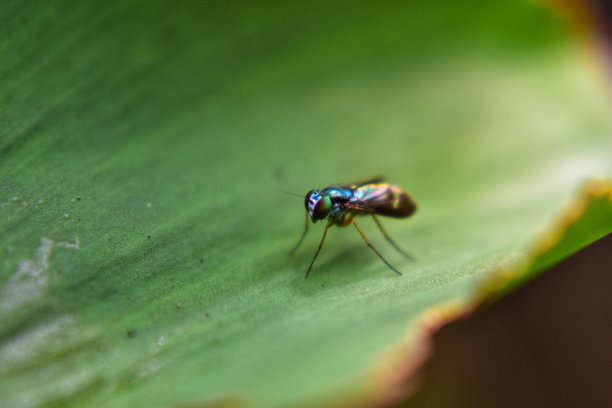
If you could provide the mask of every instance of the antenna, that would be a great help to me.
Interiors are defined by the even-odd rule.
[[[299,197],[303,199],[304,199],[304,195],[293,193],[282,190],[279,189],[280,192],[288,195]]]

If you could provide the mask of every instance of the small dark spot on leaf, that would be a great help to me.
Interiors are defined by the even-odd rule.
[[[205,312],[204,315],[207,319],[208,318],[210,317],[210,314],[207,312]]]
[[[76,197],[75,199],[76,201],[80,201],[82,199],[80,197]]]
[[[150,240],[151,236],[152,235],[147,235],[147,239],[148,237]]]
[[[128,329],[127,334],[129,338],[134,338],[136,335],[136,331],[134,330],[129,330]]]
[[[203,263],[205,261],[202,259],[200,259],[200,263]]]
[[[281,167],[282,166],[278,166],[274,168],[272,174],[274,179],[278,181],[281,181],[285,179],[286,177],[286,172],[285,168]]]

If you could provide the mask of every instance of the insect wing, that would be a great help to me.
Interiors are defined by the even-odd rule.
[[[398,218],[404,218],[413,214],[416,210],[416,205],[406,192],[395,186],[385,183],[376,183],[374,184],[365,184],[358,187],[353,190],[353,198],[349,203],[351,210],[360,213],[367,213]]]

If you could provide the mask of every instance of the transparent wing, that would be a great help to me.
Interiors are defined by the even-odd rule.
[[[348,207],[357,213],[374,214],[385,216],[400,218],[408,217],[414,213],[416,209],[416,205],[407,193],[399,188],[387,183],[376,183],[372,184],[366,184],[359,186],[353,190],[353,199],[349,202]]]

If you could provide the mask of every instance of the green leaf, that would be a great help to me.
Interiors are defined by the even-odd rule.
[[[529,250],[525,251],[524,259],[502,267],[491,275],[481,288],[479,297],[483,303],[487,304],[537,276],[569,255],[575,253],[589,244],[609,234],[612,227],[612,185],[611,181],[593,180],[584,186],[583,190],[565,210],[564,214],[543,234],[536,241]]]
[[[536,233],[550,224],[560,206],[587,176],[611,177],[609,97],[582,64],[577,47],[545,10],[526,4],[492,4],[482,1],[413,5],[247,4],[238,2],[177,4],[136,1],[107,3],[101,8],[88,3],[8,1],[0,5],[0,216],[0,401],[2,406],[170,406],[227,402],[259,406],[345,403],[365,394],[385,352],[405,342],[406,333],[432,305],[473,300],[473,293],[500,263],[513,263]],[[332,229],[309,279],[302,278],[323,230],[315,224],[298,254],[287,256],[303,229],[303,200],[280,193],[280,189],[302,195],[312,188],[380,175],[411,193],[420,208],[409,220],[382,220],[390,235],[417,258],[408,262],[384,241],[373,223],[365,218],[360,224],[383,255],[405,274],[396,277],[366,246],[353,228]],[[612,229],[604,223],[595,233],[588,229],[575,238],[585,245]],[[578,248],[570,245],[554,255],[556,261]]]

